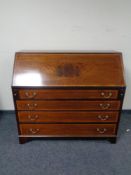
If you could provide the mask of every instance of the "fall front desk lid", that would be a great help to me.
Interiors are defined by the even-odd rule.
[[[13,78],[12,86],[19,87],[32,87],[30,86],[37,87],[96,87],[106,87],[111,86],[115,87],[120,86],[125,86],[125,83],[123,73],[123,69],[122,54],[118,52],[106,53],[55,53],[33,52],[17,52],[15,56],[15,61],[14,65]]]

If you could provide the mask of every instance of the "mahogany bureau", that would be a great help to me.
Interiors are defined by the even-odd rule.
[[[20,143],[25,143],[29,138],[38,137],[51,137],[86,138],[108,138],[112,144],[116,142],[118,128],[126,86],[124,80],[122,54],[119,52],[105,52],[69,53],[56,53],[34,52],[17,52],[15,56],[12,87],[18,130]]]

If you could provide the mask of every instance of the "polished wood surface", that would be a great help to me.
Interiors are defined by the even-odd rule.
[[[116,123],[118,121],[118,117],[119,113],[117,112],[107,112],[99,111],[95,112],[83,111],[47,111],[42,112],[40,111],[19,111],[18,114],[19,122],[37,123],[43,122],[44,123],[78,123],[95,122],[99,122],[103,123],[114,122]]]
[[[103,89],[99,90],[78,90],[78,89],[74,91],[73,88],[71,91],[70,89],[66,90],[55,89],[51,90],[45,89],[46,90],[36,89],[22,89],[18,91],[19,95],[19,99],[51,99],[117,99],[118,97],[118,90],[107,90]]]
[[[121,53],[117,52],[101,53],[103,52],[95,53],[92,52],[88,53],[54,53],[32,52],[17,52],[15,58],[13,77],[12,89],[14,100],[19,137],[20,143],[24,143],[28,138],[37,137],[100,137],[113,138],[114,143],[116,140],[120,117],[125,91],[124,70]]]
[[[125,86],[125,83],[123,75],[123,68],[122,57],[121,53],[116,52],[107,54],[103,53],[95,54],[97,53],[71,53],[73,54],[65,53],[27,53],[18,52],[16,55],[15,60],[13,77],[13,81],[12,85],[18,87],[24,87],[22,86],[31,87],[31,86],[38,87],[84,87],[88,86],[89,87],[100,86],[104,87],[111,86]]]
[[[78,100],[72,101],[73,100],[67,101],[61,101],[57,100],[51,101],[38,101],[28,100],[24,101],[23,100],[19,101],[16,101],[17,109],[20,110],[119,110],[120,106],[120,101],[76,101]]]
[[[106,136],[111,136],[115,135],[115,133],[116,125],[114,124],[20,124],[20,127],[21,135],[32,135],[45,136],[43,137],[48,136],[65,137],[70,137],[74,136],[78,137],[80,136],[84,137],[91,136],[101,136],[99,137]]]

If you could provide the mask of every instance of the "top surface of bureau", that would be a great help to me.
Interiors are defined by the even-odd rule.
[[[117,87],[121,87],[125,86],[125,83],[123,73],[123,69],[122,54],[118,52],[106,53],[68,53],[59,53],[29,52],[17,52],[15,58],[13,78],[12,86],[15,87],[32,87],[30,86],[37,87]]]

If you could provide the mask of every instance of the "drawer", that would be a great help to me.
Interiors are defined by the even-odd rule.
[[[51,112],[46,111],[42,112],[38,111],[18,111],[18,114],[19,122],[36,122],[55,123],[74,123],[97,122],[117,122],[119,113],[117,112],[90,112],[82,111],[84,112],[79,111],[75,112],[75,111],[64,112],[58,111],[60,112],[55,111]]]
[[[114,124],[20,124],[20,129],[21,135],[29,135],[42,136],[42,135],[46,137],[46,136],[67,137],[75,137],[84,136],[82,137],[91,136],[101,136],[99,137],[106,136],[110,136],[115,135],[116,125]]]
[[[37,90],[39,89],[34,90],[30,90],[26,89],[28,90],[19,90],[18,93],[19,99],[51,99],[117,99],[118,97],[118,90],[57,90],[59,89],[51,90]]]
[[[22,100],[18,100],[17,102],[16,100],[16,105],[18,110],[119,110],[120,108],[120,101],[85,101],[87,100],[79,101],[78,100],[72,101],[61,101],[57,100],[51,101],[50,100],[44,101],[27,100],[27,101]]]

